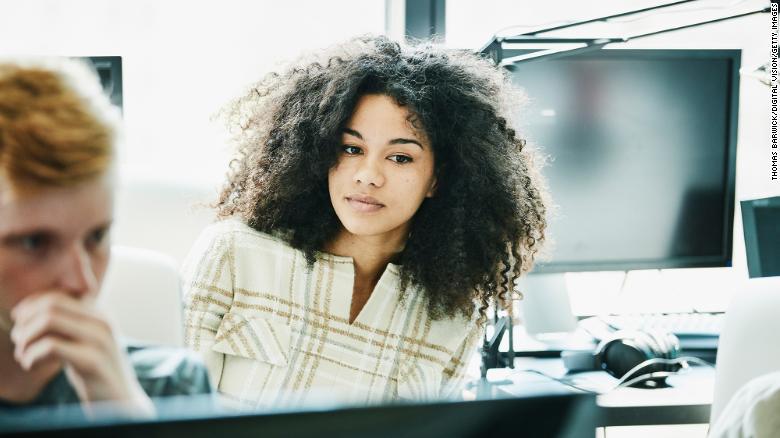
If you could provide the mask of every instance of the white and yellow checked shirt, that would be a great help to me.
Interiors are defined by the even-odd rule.
[[[184,264],[183,271],[185,298],[185,341],[188,346],[201,353],[220,393],[248,409],[302,404],[325,397],[352,403],[378,403],[398,399],[420,400],[458,397],[464,380],[466,363],[474,352],[481,333],[473,319],[455,318],[434,321],[427,316],[424,296],[415,290],[399,301],[399,271],[397,265],[388,266],[364,307],[353,323],[349,323],[354,271],[352,258],[321,254],[312,268],[308,267],[302,252],[273,237],[257,231],[238,221],[228,220],[211,225],[202,233]]]

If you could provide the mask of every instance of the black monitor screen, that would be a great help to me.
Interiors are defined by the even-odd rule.
[[[542,395],[455,402],[412,403],[354,407],[325,406],[311,410],[279,412],[267,411],[223,412],[212,404],[209,411],[202,397],[171,397],[154,399],[158,418],[152,419],[117,417],[121,410],[99,410],[87,420],[78,405],[62,405],[50,408],[17,409],[6,412],[0,409],[0,436],[28,437],[130,438],[165,437],[210,438],[217,436],[236,438],[310,437],[314,438],[335,437],[410,438],[449,437],[529,437],[592,438],[597,426],[605,422],[597,407],[595,395],[572,391],[560,387]],[[518,419],[528,420],[521,425]]]
[[[739,54],[739,50],[604,50],[597,52],[518,64],[512,72],[513,81],[527,92],[529,99],[519,118],[524,136],[550,158],[544,170],[556,208],[551,217],[548,231],[551,242],[549,261],[539,263],[537,269],[544,272],[645,269],[685,267],[729,266],[731,262]]]
[[[744,234],[749,275],[752,278],[757,277],[780,276],[780,197],[741,201]]]
[[[88,57],[80,58],[92,64],[96,71],[100,79],[102,87],[108,96],[112,104],[116,106],[121,110],[123,109],[123,89],[122,66],[122,58],[119,56],[92,56]]]

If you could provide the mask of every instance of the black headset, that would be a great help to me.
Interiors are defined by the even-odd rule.
[[[633,368],[647,360],[656,358],[665,359],[675,359],[679,357],[680,347],[678,338],[670,333],[655,331],[635,331],[621,330],[602,340],[593,352],[570,352],[564,351],[561,355],[565,367],[571,372],[599,370],[604,370],[616,378],[622,378]],[[680,369],[681,364],[651,363],[634,372],[628,379],[632,379],[641,375],[659,372],[674,372]],[[664,376],[650,380],[662,383]]]

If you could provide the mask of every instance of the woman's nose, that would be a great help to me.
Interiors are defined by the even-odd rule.
[[[376,187],[382,187],[385,181],[381,166],[375,159],[366,158],[361,161],[354,177],[355,181],[360,184],[372,185]]]

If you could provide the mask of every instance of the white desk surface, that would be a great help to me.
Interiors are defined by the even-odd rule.
[[[597,404],[607,412],[607,416],[622,424],[633,424],[633,420],[624,419],[633,418],[640,424],[671,424],[687,423],[686,416],[694,423],[707,423],[713,396],[715,370],[709,367],[693,366],[676,375],[668,377],[667,382],[671,387],[653,389],[631,388],[620,388],[610,391],[618,380],[602,371],[596,371],[567,375],[561,359],[516,358],[514,369],[489,369],[487,378],[471,381],[468,387],[467,394],[476,399],[503,397],[519,397],[569,392],[577,390],[542,375],[527,371],[536,370],[557,378],[566,377],[571,383],[602,393],[597,398]],[[666,423],[664,418],[670,419]]]

